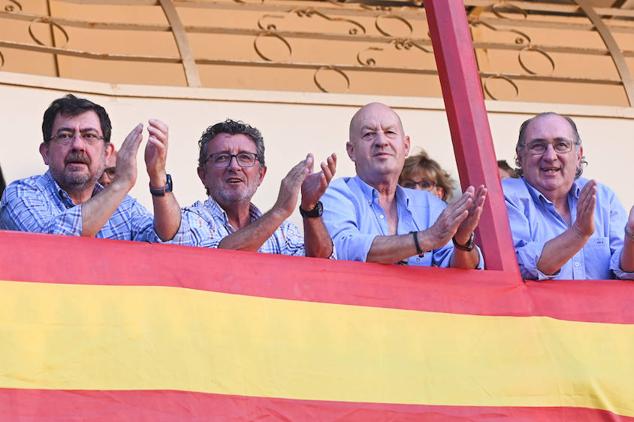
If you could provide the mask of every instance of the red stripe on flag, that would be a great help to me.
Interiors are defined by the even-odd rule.
[[[565,407],[495,407],[411,405],[299,400],[222,395],[163,390],[153,391],[26,390],[13,389],[0,389],[0,420],[23,422],[49,420],[80,421],[148,420],[155,421],[262,420],[266,419],[296,421],[383,421],[388,420],[411,421],[435,421],[504,420],[533,422],[550,421],[634,421],[634,418],[617,415],[610,412],[596,409]]]
[[[593,322],[634,323],[634,284],[622,281],[561,281],[524,284],[514,279],[512,274],[498,271],[471,271],[430,268],[419,268],[283,256],[224,250],[147,244],[132,242],[44,235],[0,231],[0,280],[77,284],[169,286],[246,295],[295,300],[478,315],[547,316],[562,319]]]

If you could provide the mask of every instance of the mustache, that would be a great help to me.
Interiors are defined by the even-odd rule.
[[[74,163],[82,163],[88,165],[92,162],[91,161],[89,157],[86,153],[79,151],[75,152],[71,152],[66,156],[65,160],[65,164]]]

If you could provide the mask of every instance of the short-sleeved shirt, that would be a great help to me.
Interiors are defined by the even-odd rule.
[[[527,279],[598,279],[623,278],[634,279],[634,273],[623,272],[620,267],[620,259],[623,246],[624,230],[627,220],[627,214],[614,193],[605,185],[597,184],[596,205],[594,215],[595,231],[582,249],[563,265],[556,275],[547,275],[538,270],[537,265],[545,243],[560,235],[570,227],[556,210],[554,204],[523,178],[518,179],[506,178],[502,183],[517,258],[522,276]],[[568,203],[573,222],[576,215],[580,192],[588,180],[583,178],[575,180],[568,194]]]
[[[210,247],[217,248],[223,238],[236,231],[230,224],[227,214],[222,208],[213,198],[209,197],[205,202],[198,201],[189,207],[184,208],[183,213],[185,219],[194,220],[195,216],[203,220],[206,224],[206,228],[208,231],[200,245]],[[275,231],[272,236],[267,239],[259,249],[258,252],[296,256],[304,256],[305,252],[303,235],[297,226],[288,221],[284,221]],[[249,209],[250,217],[250,222],[254,222],[262,216],[261,212],[255,205],[251,204]]]
[[[323,219],[334,242],[338,258],[365,262],[375,237],[389,234],[385,213],[380,204],[378,191],[366,183],[359,176],[335,179],[331,184],[322,198],[324,210]],[[400,235],[427,229],[433,225],[446,206],[444,202],[429,192],[404,188],[397,186],[395,196],[397,205],[398,219],[396,234]],[[408,265],[450,267],[454,249],[451,241],[447,244],[422,256],[415,255],[401,262]],[[478,268],[483,268],[484,264],[481,254]]]
[[[79,236],[82,232],[82,204],[76,205],[69,196],[55,181],[49,171],[44,174],[30,177],[13,182],[5,189],[0,206],[0,228],[7,230]],[[127,195],[95,237],[100,238],[154,242],[162,242],[154,230],[153,216],[144,207],[131,197]],[[168,243],[191,244],[191,235],[188,225],[182,223],[175,237]],[[98,184],[94,187],[93,196],[105,189]]]

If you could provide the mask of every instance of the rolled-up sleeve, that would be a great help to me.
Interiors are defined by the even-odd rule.
[[[79,236],[82,232],[82,206],[78,205],[62,211],[52,209],[53,205],[47,198],[47,193],[41,190],[37,184],[21,180],[13,183],[7,187],[3,195],[0,210],[0,228],[10,230],[39,233],[70,235]]]
[[[531,225],[529,220],[515,202],[507,197],[505,199],[513,240],[519,267],[521,274],[524,279],[546,280],[556,278],[559,272],[552,275],[547,275],[543,273],[536,267],[541,255],[546,241],[535,241],[531,239]]]

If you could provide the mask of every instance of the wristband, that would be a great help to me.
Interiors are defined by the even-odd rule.
[[[160,197],[165,196],[166,193],[172,192],[173,188],[173,184],[172,179],[170,174],[166,174],[166,183],[163,187],[157,188],[153,188],[150,184],[150,192],[152,196],[155,196]]]
[[[419,243],[417,235],[418,232],[414,231],[410,232],[414,240],[414,244],[416,249],[416,251],[419,257],[423,257],[424,256],[424,252]]]
[[[469,252],[473,250],[475,246],[474,241],[474,233],[472,232],[467,242],[463,245],[458,243],[454,236],[452,239],[453,244],[456,249],[464,251]]]
[[[308,211],[303,209],[302,210],[301,204],[299,208],[300,213],[303,218],[317,218],[322,216],[323,212],[323,204],[319,201],[318,201],[313,209]]]

